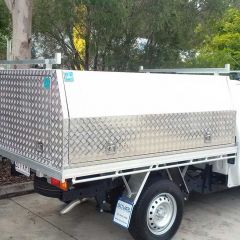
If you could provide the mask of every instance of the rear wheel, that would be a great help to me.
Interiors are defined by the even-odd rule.
[[[171,239],[176,232],[181,222],[183,213],[183,208],[184,202],[182,193],[178,187],[172,182],[168,180],[161,180],[147,186],[141,195],[136,206],[135,207],[133,212],[129,230],[134,239],[139,240],[167,240]]]

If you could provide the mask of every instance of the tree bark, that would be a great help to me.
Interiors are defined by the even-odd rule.
[[[12,16],[12,25],[13,29],[12,40],[12,55],[14,60],[20,60],[31,59],[32,36],[32,0],[5,0],[5,2]],[[30,66],[26,65],[17,65],[13,67],[16,68],[27,68]]]
[[[95,56],[94,59],[94,68],[93,66],[94,71],[97,71],[98,69],[98,62],[99,52],[98,47],[98,43],[97,43]]]

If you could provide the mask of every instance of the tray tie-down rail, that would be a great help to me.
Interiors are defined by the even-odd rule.
[[[65,179],[72,178],[72,183],[75,184],[105,179],[137,174],[161,170],[171,168],[176,168],[186,166],[218,161],[224,160],[235,159],[237,154],[237,149],[236,145],[231,147],[228,147],[216,149],[211,149],[203,151],[185,153],[168,155],[164,156],[152,157],[132,160],[127,162],[127,165],[125,161],[115,163],[107,164],[77,168],[72,173],[71,169],[66,170],[64,175]],[[77,172],[82,173],[80,177],[75,177]]]

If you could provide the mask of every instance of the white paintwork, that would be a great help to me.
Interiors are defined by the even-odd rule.
[[[228,187],[230,187],[239,186],[240,184],[240,155],[239,157],[240,152],[239,147],[240,149],[240,83],[239,81],[235,81],[231,80],[233,81],[229,81],[233,104],[234,104],[234,108],[237,112],[236,129],[236,142],[238,147],[238,151],[236,161],[234,165],[228,165],[229,169],[228,170]]]
[[[58,70],[56,71],[57,77],[59,90],[61,102],[62,110],[63,114],[63,118],[65,119],[69,118],[67,102],[66,97],[64,85],[62,71],[60,70]]]
[[[188,112],[214,111],[225,110],[240,110],[240,85],[236,88],[239,82],[230,81],[228,77],[222,76],[200,75],[166,74],[130,73],[73,71],[73,81],[65,81],[61,77],[67,71],[63,71],[62,74],[58,73],[58,77],[60,84],[60,89],[62,89],[62,80],[64,84],[68,106],[68,110],[70,118],[98,117],[107,116],[137,115],[148,114]],[[228,165],[226,158],[213,162],[213,171],[228,175],[229,173],[228,186],[231,187],[240,185],[240,165],[238,162],[234,165]],[[102,165],[92,166],[81,171],[83,175],[90,175],[99,172],[107,172],[109,166]],[[68,170],[64,170],[65,177],[75,177],[74,169],[71,169],[71,175]],[[138,158],[137,163],[134,167],[143,166]],[[62,100],[65,95],[60,90]],[[214,150],[210,150],[209,155],[214,154]],[[240,113],[238,113],[238,123],[240,120]],[[169,161],[165,156],[162,160]],[[118,170],[122,170],[122,165]],[[195,153],[195,159],[198,154]],[[76,168],[77,172],[80,169]],[[114,168],[116,171],[116,164]]]
[[[165,169],[172,167],[178,167],[203,163],[203,164],[217,161],[228,160],[227,154],[235,154],[237,151],[237,146],[228,147],[197,151],[178,154],[174,154],[163,156],[158,156],[145,158],[129,160],[127,165],[125,161],[122,161],[104,164],[96,164],[91,166],[79,167],[69,169],[65,168],[63,171],[63,180],[73,178],[73,184],[77,183],[97,180],[133,174],[148,172],[151,167],[153,171]],[[84,177],[80,180],[75,180],[75,176]],[[97,174],[101,175],[99,177],[91,176]],[[198,161],[194,163],[194,159],[201,159]],[[168,163],[171,163],[171,166],[167,166]],[[87,176],[91,178],[83,178]],[[130,171],[124,171],[128,169]],[[152,167],[155,166],[155,168]]]
[[[228,175],[229,171],[229,166],[230,166],[227,161],[228,160],[224,160],[220,161],[217,161],[213,163],[213,169],[212,167],[213,172],[216,172],[221,174]]]
[[[228,84],[228,78],[223,76],[208,76],[164,74],[132,73],[100,72],[73,71],[74,81],[64,82],[70,117],[75,118],[111,116],[136,115],[149,114],[208,111],[229,110],[233,110]]]

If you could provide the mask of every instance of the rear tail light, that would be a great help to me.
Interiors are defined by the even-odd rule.
[[[60,180],[53,178],[52,177],[50,182],[52,186],[53,185],[57,187],[59,187],[60,183]]]
[[[68,189],[68,183],[66,181],[62,182],[60,180],[53,178],[51,178],[50,181],[51,185],[55,186],[65,191],[69,190]]]

